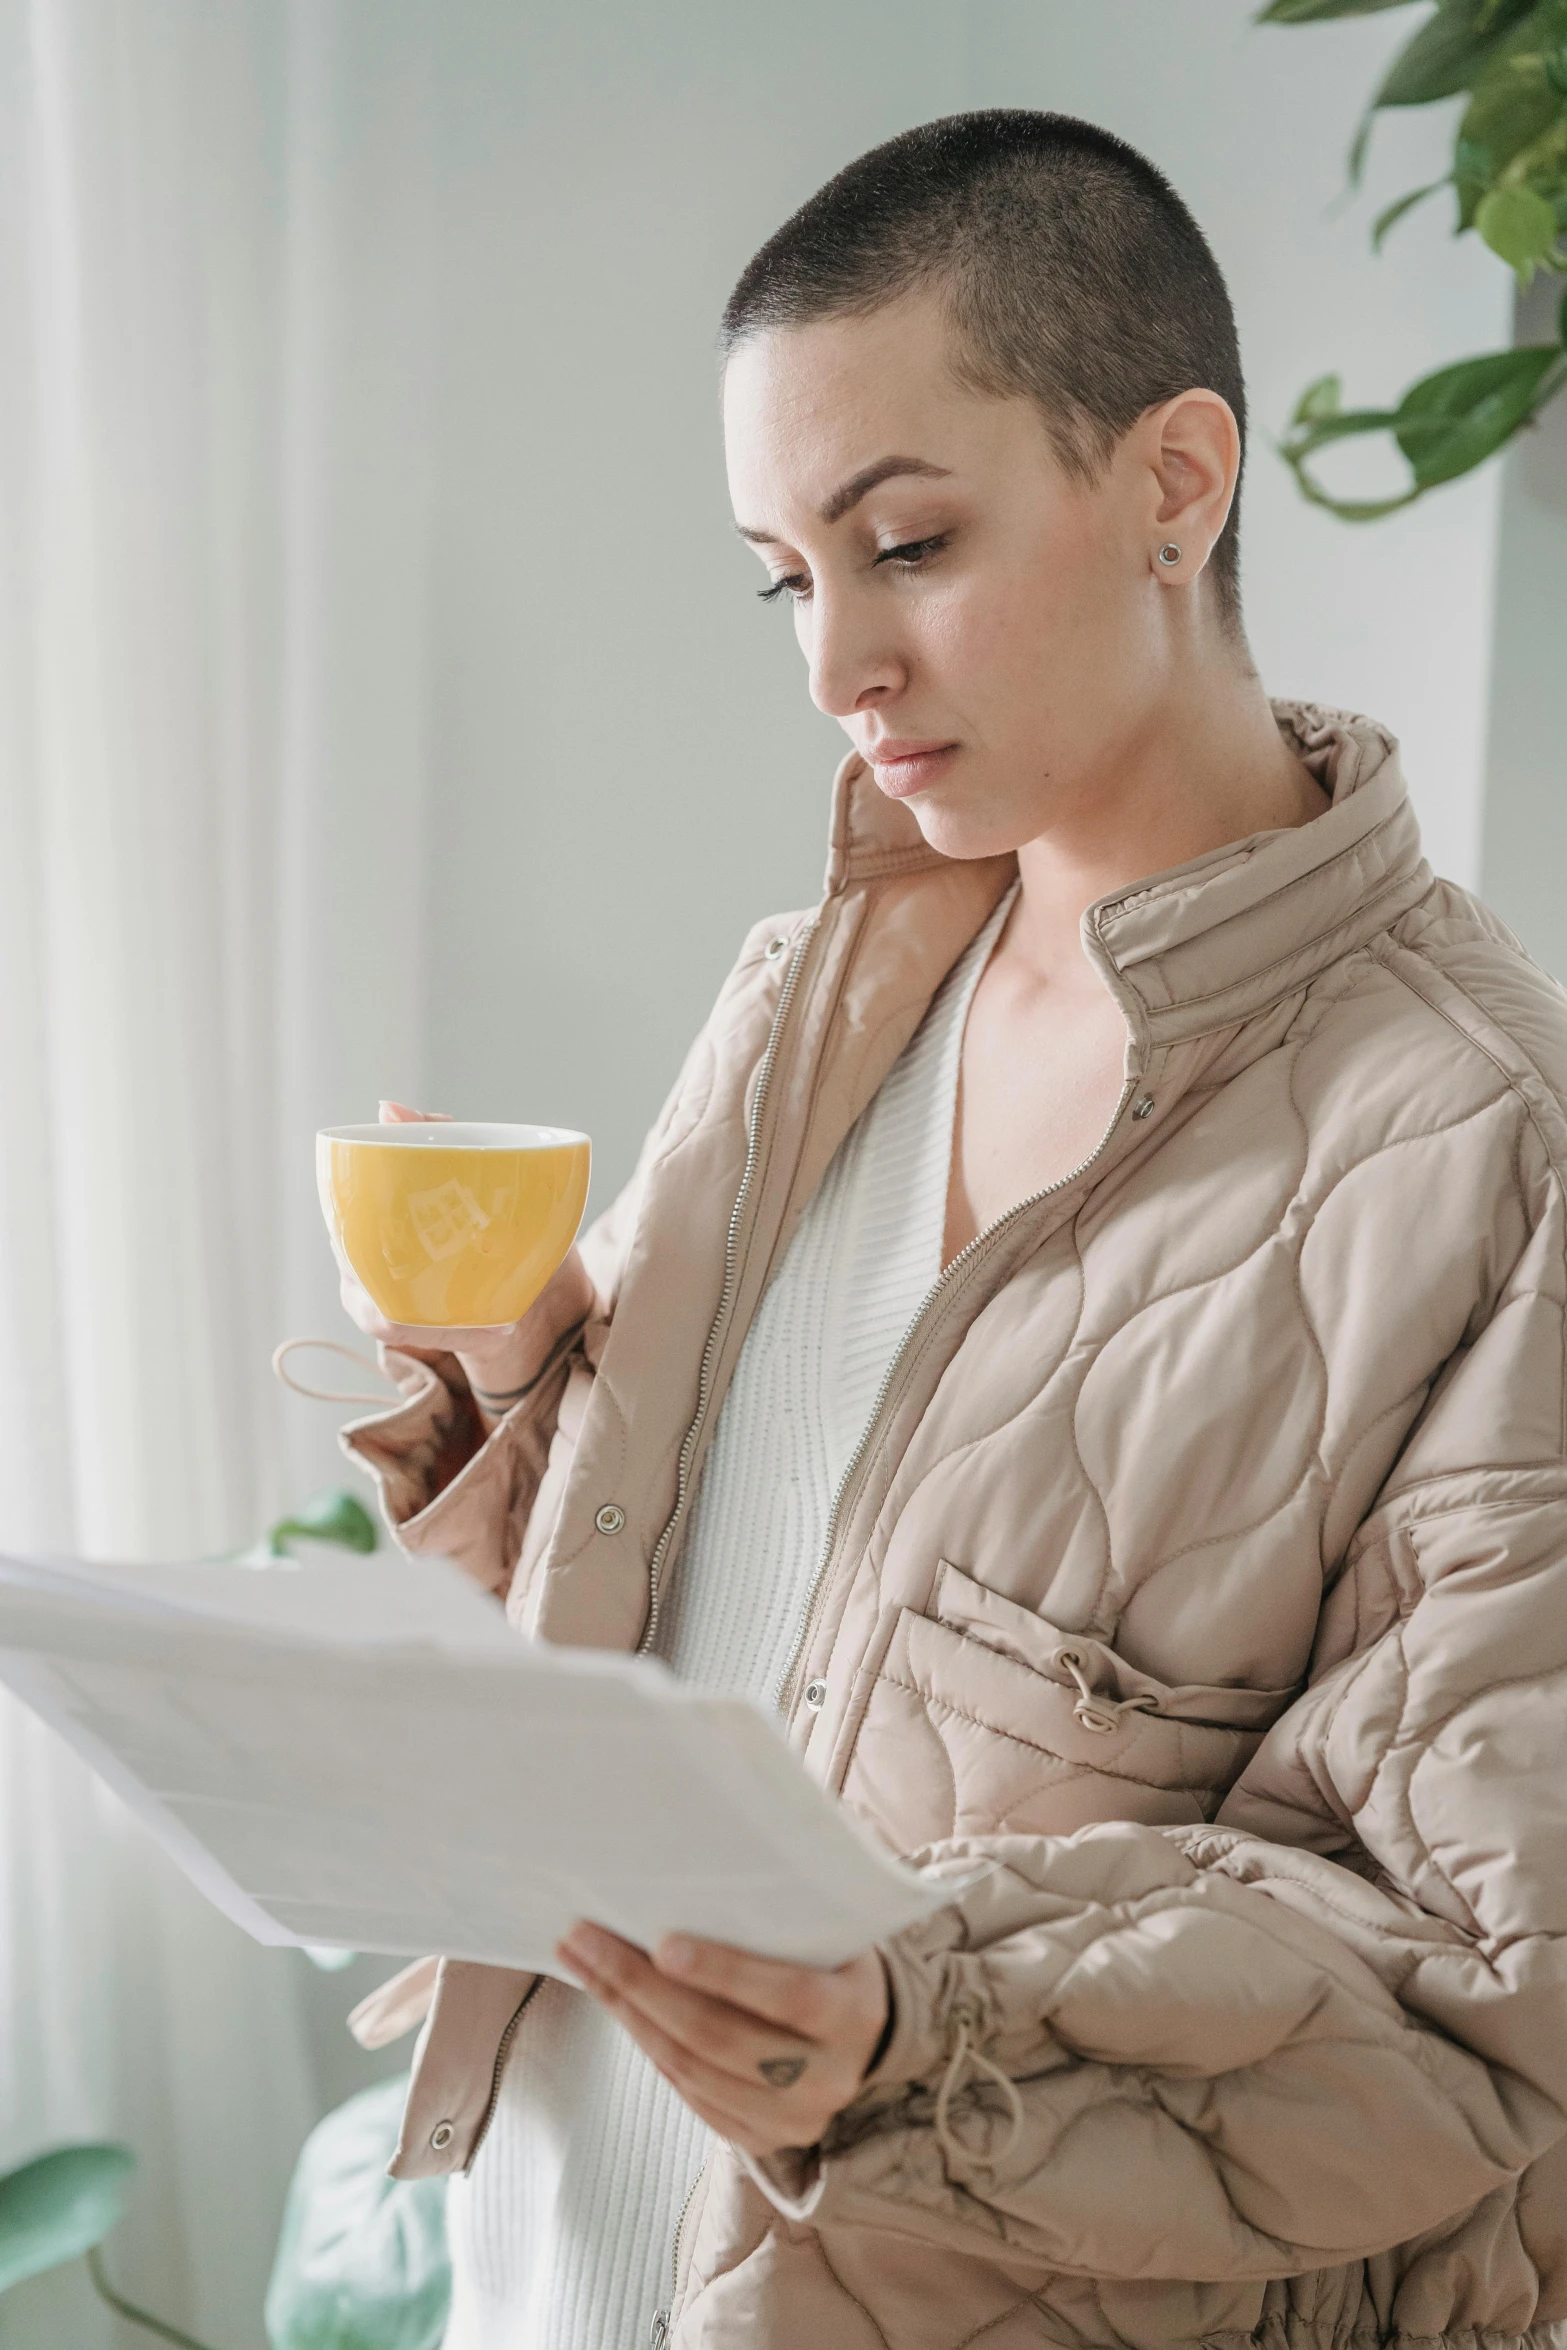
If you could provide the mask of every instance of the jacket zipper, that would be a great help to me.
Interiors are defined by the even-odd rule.
[[[526,2009],[540,1988],[545,1978],[541,1975],[536,1975],[506,2025],[498,2043],[492,2069],[492,2077],[486,2104],[479,2121],[464,2169],[470,2170],[492,2122],[507,2061]]]
[[[649,1598],[647,1619],[637,1654],[650,1654],[659,1630],[663,1592],[663,1569],[686,1507],[692,1459],[707,1416],[717,1354],[738,1281],[740,1233],[758,1166],[762,1120],[782,1032],[796,993],[803,964],[820,926],[820,914],[813,916],[793,954],[782,987],[759,1070],[747,1130],[746,1157],[727,1232],[723,1286],[701,1360],[696,1410],[683,1442],[677,1466],[677,1487],[674,1507],[648,1563]]]
[[[930,1310],[979,1252],[1018,1217],[1075,1183],[1092,1169],[1107,1148],[1140,1081],[1128,1077],[1106,1131],[1091,1153],[1072,1171],[1019,1202],[979,1234],[945,1267],[921,1300],[882,1379],[869,1418],[839,1482],[832,1501],[823,1548],[810,1585],[800,1631],[777,1689],[776,1706],[786,1719],[792,1713],[798,1677],[816,1627],[819,1606],[839,1532],[845,1500],[878,1431],[880,1420],[911,1342]]]
[[[648,2350],[667,2350],[672,2322],[674,2306],[679,2297],[680,2259],[683,2236],[691,2208],[708,2166],[704,2162],[688,2190],[678,2218],[673,2245],[671,2301],[669,2305],[656,2311],[651,2324]]]
[[[663,1566],[685,1507],[691,1461],[706,1418],[714,1360],[738,1279],[739,1235],[757,1165],[762,1116],[784,1024],[798,986],[800,972],[821,920],[814,916],[794,954],[781,991],[759,1073],[748,1126],[746,1158],[727,1233],[724,1282],[700,1366],[697,1408],[683,1443],[678,1464],[676,1502],[649,1562],[649,1616],[637,1653],[649,1653],[657,1633],[661,1608]],[[1088,1172],[1107,1148],[1136,1085],[1128,1078],[1101,1141],[1076,1169],[1018,1204],[980,1234],[946,1267],[922,1300],[881,1383],[869,1420],[834,1494],[823,1551],[814,1574],[802,1626],[777,1694],[778,1707],[786,1713],[800,1665],[807,1649],[845,1498],[868,1448],[911,1337],[938,1296],[977,1251],[1017,1217]],[[667,2350],[675,2300],[678,2296],[681,2239],[705,2166],[690,2188],[677,2221],[672,2252],[673,2285],[670,2305],[655,2311],[650,2327],[649,2350]]]

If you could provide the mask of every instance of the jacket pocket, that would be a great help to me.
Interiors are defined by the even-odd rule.
[[[1231,1785],[1296,1691],[1166,1683],[1133,1668],[1102,1642],[1071,1634],[942,1561],[928,1615],[901,1611],[870,1690],[843,1783],[844,1797],[894,1846],[905,1851],[938,1838],[1004,1832],[1065,1835],[1095,1822],[1125,1820],[1160,1826],[1197,1824],[1212,1818]]]

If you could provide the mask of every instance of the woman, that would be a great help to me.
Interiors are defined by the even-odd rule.
[[[1335,2343],[1369,2335],[1567,2341],[1567,1836],[1559,1704],[1567,1657],[1563,999],[1487,912],[1424,865],[1393,742],[1374,722],[1265,699],[1240,628],[1235,538],[1245,403],[1226,290],[1197,227],[1153,167],[1102,132],[1058,117],[995,113],[917,129],[850,167],[763,247],[725,313],[725,432],[737,524],[792,613],[815,700],[846,729],[823,902],[753,932],[626,1191],[522,1324],[432,1350],[347,1301],[385,1343],[405,1404],[348,1432],[408,1549],[453,1555],[538,1638],[654,1652],[684,1674],[778,1704],[806,1768],[954,1892],[936,1920],[830,1974],[676,1939],[649,1955],[585,1923],[561,1948],[561,1981],[445,1964],[422,2040],[398,2172],[455,2171],[453,2350],[597,2350],[647,2337],[701,2346]],[[360,2031],[386,2038],[427,2006],[433,1961],[370,2002]]]

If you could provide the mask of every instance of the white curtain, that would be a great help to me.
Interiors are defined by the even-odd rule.
[[[330,1467],[329,1416],[285,1412],[267,1373],[270,1347],[291,1324],[331,1329],[331,1282],[311,1196],[309,1130],[419,1083],[428,245],[428,7],[417,0],[0,0],[0,1545],[124,1557],[209,1555],[239,1544]],[[132,2216],[108,2249],[122,2288],[225,2350],[261,2343],[260,2304],[284,2180],[316,2107],[296,1954],[261,1951],[204,1905],[47,1732],[0,1705],[0,2169],[68,2137],[123,2137],[141,2162]],[[73,2272],[0,2299],[3,2350],[92,2350],[123,2339]]]

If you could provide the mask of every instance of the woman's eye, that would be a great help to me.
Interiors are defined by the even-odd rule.
[[[891,565],[910,570],[917,568],[944,549],[948,543],[949,533],[940,533],[879,550],[874,558],[874,566]],[[781,576],[756,592],[761,600],[771,603],[786,595],[795,602],[805,600],[810,595],[811,583],[808,574],[798,572]]]
[[[913,569],[946,546],[947,534],[936,534],[925,538],[880,550],[875,559],[876,565],[891,564]]]
[[[771,603],[787,593],[792,600],[799,600],[809,590],[809,581],[804,574],[797,573],[780,577],[767,587],[756,591],[759,599]]]

